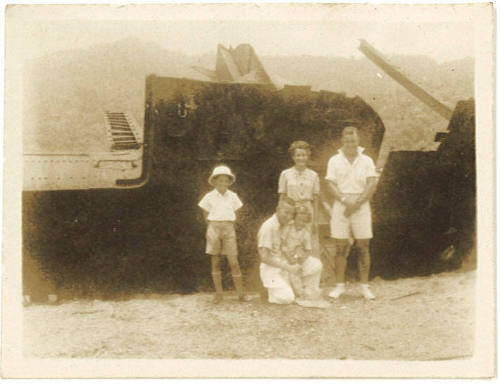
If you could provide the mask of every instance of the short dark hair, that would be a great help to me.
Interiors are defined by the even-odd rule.
[[[356,135],[359,139],[358,131],[357,127],[352,126],[348,126],[344,128],[342,132],[342,138],[343,138],[348,135]]]
[[[307,151],[309,155],[310,155],[312,151],[311,148],[310,144],[308,142],[301,140],[297,140],[299,141],[293,141],[288,150],[290,157],[293,157],[296,149],[302,149]]]

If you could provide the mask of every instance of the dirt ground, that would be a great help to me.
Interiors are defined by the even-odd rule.
[[[339,300],[331,301],[331,307],[324,309],[305,308],[297,305],[282,306],[262,303],[256,293],[252,302],[239,304],[233,292],[226,294],[224,302],[218,305],[211,304],[212,295],[208,293],[188,295],[146,295],[120,301],[73,301],[55,305],[33,304],[24,308],[24,350],[27,357],[130,358],[226,358],[239,359],[262,358],[439,360],[465,358],[473,353],[475,271],[445,273],[431,276],[387,281],[376,279],[370,284],[378,299],[371,301],[362,299],[355,284],[348,285],[348,293]]]

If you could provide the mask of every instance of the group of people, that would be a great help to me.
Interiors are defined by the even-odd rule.
[[[260,262],[260,278],[267,292],[269,302],[279,304],[302,303],[306,301],[322,301],[320,283],[322,264],[318,255],[313,255],[312,240],[318,233],[320,193],[320,180],[318,174],[307,167],[311,152],[310,145],[304,141],[294,141],[288,149],[295,165],[281,173],[278,185],[279,200],[275,213],[262,224],[258,232],[257,245]],[[361,293],[367,300],[376,298],[368,286],[370,264],[369,243],[373,235],[369,200],[374,192],[377,176],[373,160],[363,153],[363,148],[359,146],[359,139],[357,128],[349,126],[342,131],[342,146],[328,162],[325,180],[334,201],[330,214],[330,235],[335,242],[335,255],[330,257],[335,268],[336,285],[327,295],[332,298],[339,298],[345,291],[345,274],[347,259],[353,238],[359,248],[358,259]],[[213,170],[208,183],[215,188],[205,195],[199,204],[207,220],[206,253],[211,256],[212,276],[215,288],[214,302],[219,303],[223,297],[223,291],[220,264],[221,256],[227,256],[236,290],[241,301],[248,301],[249,297],[244,292],[241,272],[238,261],[237,243],[234,225],[237,210],[243,205],[237,194],[228,188],[237,179],[227,166],[218,166]]]

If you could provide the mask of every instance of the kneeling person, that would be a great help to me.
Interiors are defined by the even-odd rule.
[[[260,275],[262,282],[268,293],[268,299],[270,303],[283,304],[289,304],[295,301],[296,296],[291,283],[290,274],[301,276],[306,290],[310,287],[318,286],[321,273],[322,265],[320,261],[313,257],[307,257],[301,265],[297,263],[290,263],[282,251],[282,242],[285,229],[292,219],[295,211],[295,202],[283,198],[279,203],[275,214],[263,223],[258,233],[258,251],[260,259]]]

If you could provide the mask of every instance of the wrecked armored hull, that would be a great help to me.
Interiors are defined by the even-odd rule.
[[[376,160],[384,133],[384,125],[374,110],[358,97],[350,98],[333,92],[312,92],[309,87],[286,87],[280,91],[269,85],[217,83],[151,76],[146,81],[143,169],[135,183],[138,188],[23,191],[23,261],[25,291],[42,297],[50,288],[47,281],[62,295],[115,295],[146,290],[188,292],[210,287],[210,262],[204,253],[205,225],[197,203],[209,189],[207,179],[214,165],[221,163],[229,165],[237,176],[237,181],[233,188],[245,204],[240,213],[237,226],[241,266],[246,271],[250,287],[256,283],[255,268],[257,263],[256,248],[256,233],[260,225],[273,211],[277,201],[277,186],[279,173],[292,164],[287,151],[291,142],[299,139],[308,140],[314,147],[311,165],[323,178],[328,159],[340,145],[341,130],[348,125],[357,125],[360,129],[361,142],[367,153]],[[128,182],[121,180],[121,187]]]
[[[207,179],[214,165],[226,163],[235,171],[238,180],[233,187],[245,204],[239,213],[237,226],[241,264],[250,287],[257,285],[256,233],[262,221],[273,212],[276,203],[279,172],[293,164],[286,151],[293,140],[303,139],[314,145],[310,167],[318,172],[323,183],[327,162],[340,145],[341,130],[349,124],[359,127],[361,144],[372,159],[377,160],[385,128],[377,113],[361,99],[330,92],[313,92],[306,86],[289,86],[267,72],[251,46],[245,43],[233,49],[218,45],[215,71],[195,66],[198,80],[149,76],[146,80],[145,118],[142,132],[130,113],[106,111],[104,119],[110,151],[93,154],[24,154],[23,177],[23,289],[35,299],[45,299],[48,293],[56,292],[61,296],[110,296],[141,291],[170,292],[188,292],[210,287],[210,263],[204,252],[205,225],[197,203],[209,188]],[[421,152],[398,151],[391,153],[381,175],[373,201],[374,238],[371,243],[373,275],[388,278],[428,274],[457,267],[468,261],[474,263],[476,198],[475,181],[474,100],[460,102],[453,111],[409,79],[367,41],[361,41],[359,49],[376,65],[414,96],[449,122],[448,133],[440,133],[437,138],[441,143],[437,151]],[[321,220],[327,224],[331,200],[322,184]],[[332,251],[327,226],[322,226],[324,252]],[[354,247],[349,260],[352,275],[356,275],[356,251]]]
[[[386,278],[395,278],[403,276],[424,275],[459,267],[465,262],[475,265],[476,203],[475,123],[474,100],[458,102],[451,118],[446,135],[439,135],[440,145],[437,151],[424,152],[418,151],[399,151],[391,153],[381,176],[372,204],[374,212],[374,238],[372,242],[373,262],[373,274]]]

